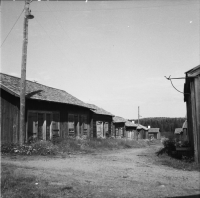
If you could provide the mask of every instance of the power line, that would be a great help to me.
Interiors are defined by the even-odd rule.
[[[36,21],[47,35],[52,43],[53,43],[56,48],[57,46],[53,40],[51,38],[48,33],[42,25],[40,22],[39,24],[39,22],[36,17],[34,18]],[[61,48],[58,48],[61,52],[64,56],[65,54],[65,59],[66,57],[65,53],[61,50],[59,49]],[[71,65],[72,67],[73,65],[70,60],[69,62],[69,59],[67,59],[68,61]]]
[[[11,29],[2,43],[1,46],[2,47],[4,43],[10,34],[12,30],[18,21],[22,14],[24,10],[24,8],[21,13],[13,25]]]
[[[68,34],[63,27],[58,19],[55,14],[52,14],[55,19],[57,23],[63,31],[65,36],[66,36],[70,39],[68,40],[71,40],[69,36],[68,35]],[[53,12],[47,2],[46,3],[46,4],[49,10]],[[86,63],[87,65],[88,63],[84,57],[83,58],[83,59]],[[77,50],[76,48],[77,52],[79,52],[79,54],[82,54],[78,51],[78,48]]]
[[[189,3],[191,4],[183,4],[169,5],[153,6],[143,6],[127,8],[114,8],[100,9],[102,8],[98,9],[94,9],[82,10],[79,9],[77,10],[57,10],[53,11],[55,10],[46,11],[42,10],[44,11],[34,10],[34,12],[64,12],[69,11],[67,12],[80,11],[86,12],[89,11],[103,11],[118,10],[130,10],[134,9],[147,8],[155,8],[170,7],[178,6],[191,5],[200,5],[198,4],[193,4]]]

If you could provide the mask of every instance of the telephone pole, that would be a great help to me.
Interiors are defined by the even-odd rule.
[[[140,116],[139,109],[139,105],[138,108],[138,127],[139,125],[139,120]]]
[[[20,125],[19,142],[21,146],[24,143],[25,139],[25,102],[26,84],[26,71],[27,53],[28,35],[28,19],[32,19],[34,18],[33,15],[32,16],[29,9],[30,1],[31,0],[25,0],[24,16],[23,33],[23,39],[22,54],[21,73],[20,93]]]

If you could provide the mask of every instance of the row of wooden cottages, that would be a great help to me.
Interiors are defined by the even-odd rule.
[[[39,140],[51,140],[54,136],[58,136],[62,138],[65,138],[69,136],[78,137],[86,136],[93,138],[104,137],[124,137],[132,139],[141,139],[148,138],[148,129],[144,126],[135,124],[122,118],[116,116],[95,105],[85,103],[65,91],[46,86],[38,83],[27,80],[26,83],[26,97],[25,114],[26,132],[24,142],[27,142],[35,138]],[[19,130],[20,108],[20,78],[1,73],[0,74],[1,104],[1,143],[8,142],[19,143]]]

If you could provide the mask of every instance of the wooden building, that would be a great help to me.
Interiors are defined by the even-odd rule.
[[[138,138],[138,134],[137,127],[138,125],[132,122],[127,120],[125,123],[125,137],[129,139],[137,139]]]
[[[92,131],[90,135],[90,137],[94,137],[101,138],[111,137],[112,125],[112,117],[115,116],[105,110],[93,104],[87,104],[87,105],[91,110],[92,113],[91,114],[90,124],[91,130],[89,131]]]
[[[147,137],[148,129],[145,127],[141,125],[136,124],[130,121],[118,116],[114,116],[116,117],[113,117],[114,132],[112,133],[114,134],[113,136],[117,138],[125,138],[138,140],[139,139],[146,139]]]
[[[27,142],[33,138],[40,140],[50,140],[54,136],[59,136],[64,138],[68,136],[80,136],[84,135],[88,136],[92,133],[90,125],[91,115],[92,113],[90,109],[85,103],[66,92],[65,91],[53,88],[34,82],[26,80],[26,104],[25,113],[26,131],[25,138],[24,142]],[[2,143],[7,142],[19,143],[19,134],[20,100],[20,78],[1,73],[1,82],[0,80],[1,90],[1,139]]]
[[[138,139],[148,139],[148,128],[144,126],[139,124],[137,127],[138,137]]]
[[[175,128],[174,134],[177,141],[182,141],[183,139],[183,129],[181,128]]]
[[[160,139],[160,129],[158,128],[149,128],[148,131],[148,137],[151,138],[152,137],[156,139]]]
[[[127,120],[121,117],[117,116],[113,117],[113,129],[112,136],[117,138],[121,138],[125,137],[125,133],[126,127],[125,129],[125,124]]]
[[[188,137],[191,149],[194,150],[195,160],[198,163],[200,163],[200,65],[197,65],[199,66],[193,68],[185,73],[186,74],[184,90],[184,101],[186,102],[187,114],[187,119]]]

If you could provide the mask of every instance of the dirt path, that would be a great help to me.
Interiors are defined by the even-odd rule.
[[[71,157],[63,158],[42,158],[36,159],[31,157],[23,159],[10,159],[4,156],[2,159],[2,164],[13,164],[20,168],[15,171],[23,171],[23,173],[32,174],[36,175],[40,178],[45,179],[49,185],[59,185],[68,189],[68,197],[115,197],[142,197],[140,198],[148,197],[152,198],[161,197],[171,197],[185,195],[191,195],[200,194],[200,177],[199,172],[193,171],[186,171],[178,170],[162,165],[154,165],[148,157],[152,155],[158,147],[152,146],[147,148],[112,151],[95,154],[77,155],[72,155]]]

